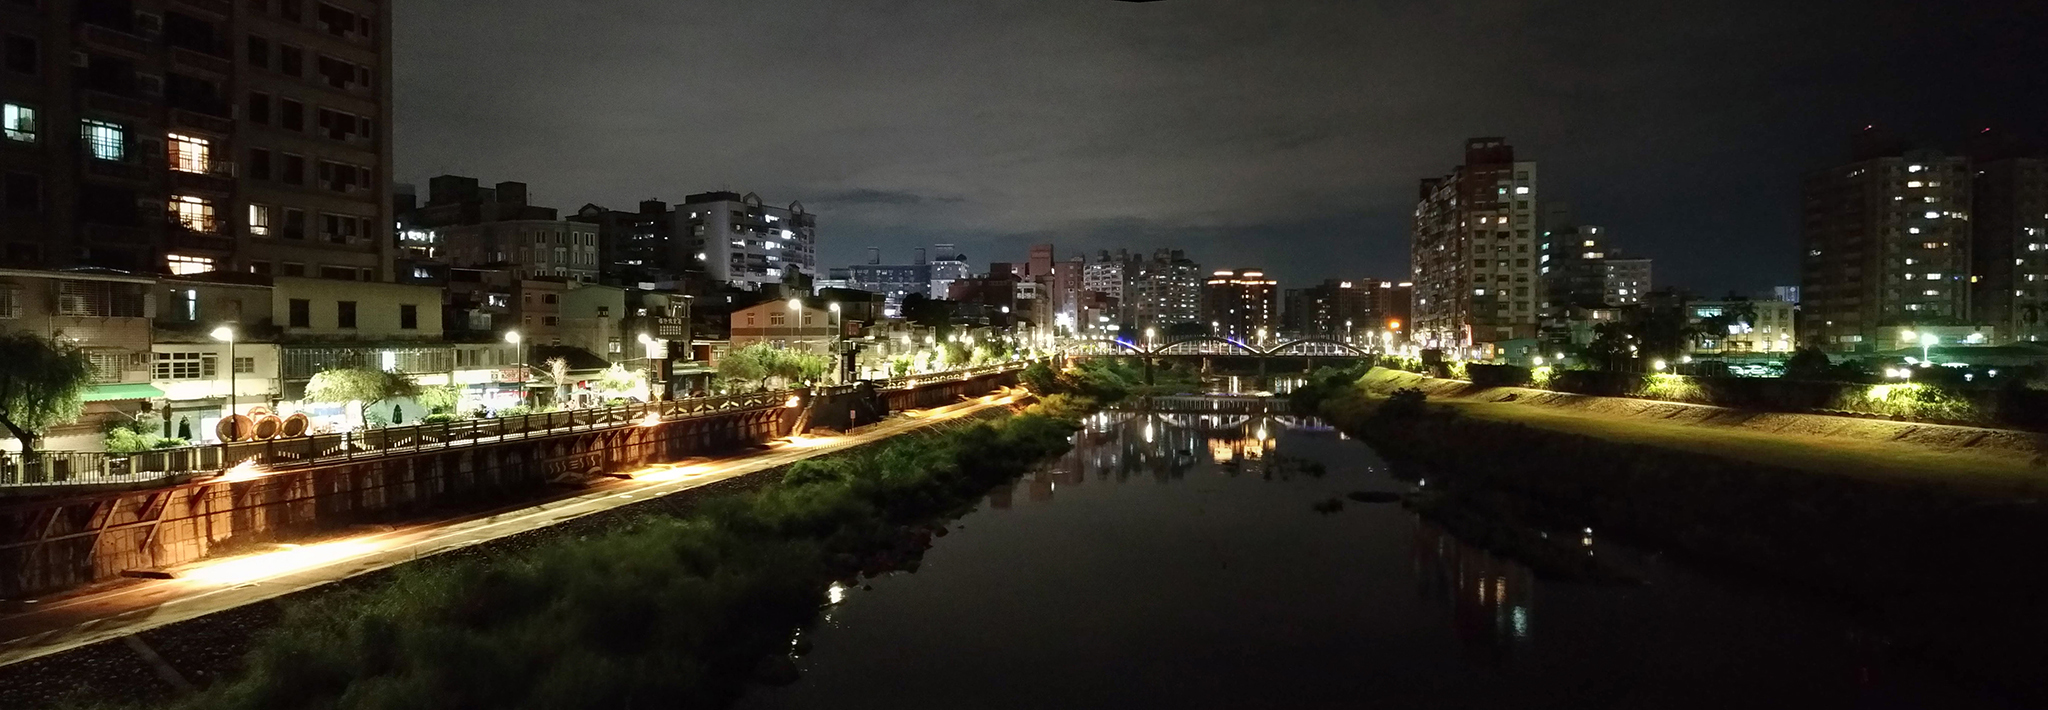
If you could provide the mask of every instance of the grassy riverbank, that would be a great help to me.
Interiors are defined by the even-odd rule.
[[[709,501],[690,517],[650,516],[603,534],[553,541],[516,556],[403,570],[386,586],[322,596],[289,608],[282,623],[263,633],[238,674],[172,706],[184,708],[551,708],[718,707],[732,700],[750,679],[785,675],[794,632],[815,620],[829,583],[914,564],[940,521],[968,509],[987,489],[1068,448],[1074,422],[1041,413],[1026,414],[893,441],[853,453],[792,464],[779,483],[754,493]]]
[[[1430,488],[1514,494],[1551,516],[1574,519],[1623,539],[1673,550],[1707,563],[1789,583],[1853,609],[1923,657],[2005,685],[2034,698],[2048,696],[2034,669],[2048,656],[2037,643],[2048,627],[2048,602],[2034,591],[2048,574],[2025,562],[2048,529],[2048,514],[2038,500],[1987,494],[1982,487],[1951,484],[1939,478],[1837,475],[1674,446],[1655,436],[1632,440],[1617,429],[1597,436],[1468,414],[1464,408],[1420,403],[1419,392],[1392,406],[1355,384],[1320,387],[1295,401],[1369,442],[1391,461],[1428,478]]]

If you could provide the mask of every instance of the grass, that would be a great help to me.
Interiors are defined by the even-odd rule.
[[[709,501],[689,518],[652,516],[602,535],[552,541],[517,557],[402,570],[391,584],[326,596],[288,608],[284,622],[262,633],[239,675],[172,706],[180,708],[571,708],[718,707],[730,702],[766,662],[787,658],[793,632],[815,620],[829,582],[913,562],[929,541],[927,524],[965,511],[989,488],[1066,449],[1076,423],[1041,413],[1029,413],[791,465],[779,484],[751,494]]]

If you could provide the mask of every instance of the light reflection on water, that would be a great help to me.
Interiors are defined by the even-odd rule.
[[[1341,512],[1319,516],[1310,504],[1357,490],[1402,490],[1372,451],[1314,420],[1269,413],[1110,413],[1090,418],[1067,457],[990,493],[985,511],[967,516],[927,554],[917,572],[872,580],[872,592],[849,586],[826,622],[805,636],[816,648],[799,662],[805,678],[791,687],[754,692],[742,708],[1057,707],[1743,707],[1998,707],[1891,660],[1879,640],[1817,606],[1747,586],[1721,583],[1603,542],[1587,549],[1647,580],[1643,586],[1596,586],[1545,581],[1523,564],[1470,545],[1395,505],[1346,504]],[[1559,532],[1577,544],[1579,529]]]

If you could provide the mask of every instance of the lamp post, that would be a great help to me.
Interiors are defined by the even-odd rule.
[[[788,305],[790,312],[790,345],[794,345],[795,341],[799,338],[798,321],[801,316],[802,306],[802,302],[800,298],[792,298],[788,301]]]
[[[526,380],[529,375],[523,344],[523,338],[517,330],[508,330],[504,337],[505,342],[515,347],[515,355],[518,365],[517,371],[518,375],[516,382],[519,388],[519,403],[524,405],[527,392]]]
[[[646,332],[638,334],[637,340],[643,347],[643,355],[647,362],[649,401],[659,400],[657,393],[664,390],[657,387],[659,380],[659,369],[654,352],[655,339]]]
[[[840,304],[835,301],[827,303],[833,332],[829,347],[830,353],[833,359],[833,369],[835,377],[835,384],[845,384],[846,370],[844,366],[843,343],[843,330]]]
[[[235,343],[237,334],[234,328],[228,325],[222,325],[212,330],[211,335],[215,340],[225,342],[227,346],[227,362],[229,384],[227,417],[231,419],[235,416],[238,403],[236,388],[235,367]],[[242,432],[236,431],[238,438]]]

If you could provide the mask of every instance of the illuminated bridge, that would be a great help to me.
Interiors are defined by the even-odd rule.
[[[1158,343],[1149,348],[1137,343],[1110,339],[1073,339],[1062,343],[1061,353],[1069,357],[1134,356],[1139,357],[1165,357],[1214,356],[1263,358],[1286,357],[1290,358],[1303,357],[1355,358],[1373,356],[1371,352],[1339,341],[1317,338],[1286,341],[1264,348],[1254,344],[1215,336],[1196,336]]]

